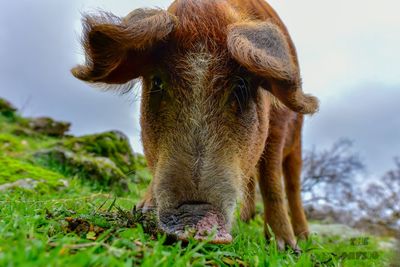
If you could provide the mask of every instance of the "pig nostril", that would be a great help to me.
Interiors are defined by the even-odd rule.
[[[176,224],[178,223],[178,219],[177,216],[173,215],[172,214],[171,219],[175,225]]]

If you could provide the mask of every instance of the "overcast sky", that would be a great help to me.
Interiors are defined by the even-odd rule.
[[[393,166],[393,158],[400,155],[400,45],[400,2],[395,0],[343,0],[331,1],[309,0],[270,0],[288,27],[298,50],[305,91],[318,96],[321,101],[320,113],[307,119],[304,133],[305,147],[325,148],[344,136],[355,141],[355,148],[366,162],[370,175],[379,175]],[[123,96],[98,91],[73,78],[68,70],[76,64],[84,62],[79,42],[81,13],[101,9],[123,16],[138,7],[167,7],[170,1],[108,0],[58,0],[16,0],[0,2],[0,96],[10,100],[28,116],[51,116],[57,119],[72,122],[72,133],[79,135],[114,129],[122,130],[129,136],[135,151],[141,152],[138,92]]]

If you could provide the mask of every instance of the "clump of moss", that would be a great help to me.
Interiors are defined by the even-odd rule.
[[[23,142],[14,136],[10,134],[4,133],[0,133],[0,154],[2,153],[9,152],[13,152],[22,151],[24,148]]]
[[[22,179],[29,178],[37,180],[42,180],[46,181],[50,183],[58,184],[60,179],[65,177],[60,174],[46,169],[40,166],[37,166],[28,162],[8,157],[2,156],[0,154],[0,184],[12,182]]]
[[[79,154],[84,153],[94,156],[100,157],[104,157],[108,158],[113,161],[122,172],[127,173],[135,170],[137,166],[135,157],[130,146],[128,138],[122,133],[117,131],[108,132],[97,134],[71,138],[63,142],[61,145],[66,148],[74,152]]]

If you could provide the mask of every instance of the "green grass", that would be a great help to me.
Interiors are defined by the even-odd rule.
[[[164,235],[147,233],[150,227],[140,214],[131,215],[129,211],[139,200],[149,182],[149,171],[140,167],[129,180],[129,193],[125,193],[115,198],[115,193],[109,188],[91,184],[75,177],[70,177],[55,165],[48,169],[29,159],[32,152],[60,141],[56,139],[43,136],[16,136],[11,133],[18,127],[19,116],[13,117],[12,123],[0,115],[0,185],[25,178],[30,178],[44,181],[38,188],[31,190],[15,188],[0,192],[0,266],[183,266],[364,266],[385,266],[390,262],[391,252],[380,250],[378,244],[381,238],[375,237],[352,239],[340,236],[331,236],[325,237],[314,235],[307,241],[303,241],[299,244],[303,251],[299,256],[290,251],[279,251],[273,239],[267,242],[263,233],[263,222],[259,214],[249,225],[236,220],[233,230],[234,242],[228,245],[213,245],[192,240],[187,245],[180,242],[171,243]],[[60,179],[67,179],[70,185],[65,188],[59,186]]]
[[[126,225],[123,215],[117,223],[114,218],[119,216],[121,210],[129,211],[141,196],[143,186],[131,184],[132,194],[116,199],[114,204],[114,197],[107,192],[98,191],[74,178],[68,188],[62,191],[50,190],[45,194],[38,194],[18,189],[0,193],[0,266],[130,266],[134,265],[149,266],[202,266],[206,265],[217,266],[385,266],[389,261],[391,253],[377,249],[378,238],[370,237],[367,243],[344,237],[325,237],[313,236],[310,240],[299,243],[304,253],[298,256],[290,251],[279,252],[274,242],[267,243],[264,237],[262,218],[258,216],[248,224],[237,221],[233,229],[234,243],[225,246],[208,244],[204,242],[191,241],[187,244],[177,243],[167,244],[163,235],[154,236],[144,232],[141,225],[137,223]],[[67,221],[79,218],[91,226],[86,229],[72,231]],[[115,214],[111,219],[107,214]]]

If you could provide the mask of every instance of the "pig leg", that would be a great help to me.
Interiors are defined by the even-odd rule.
[[[301,145],[300,143],[295,146],[293,150],[284,160],[283,165],[283,169],[285,180],[285,188],[291,215],[291,220],[295,235],[300,238],[306,239],[308,237],[309,233],[307,221],[303,207],[301,196],[301,169],[302,165],[301,150]]]
[[[151,181],[142,199],[137,205],[137,209],[143,210],[141,211],[143,212],[147,212],[152,210],[155,209],[153,194],[153,181]]]
[[[256,180],[254,177],[250,177],[250,178],[247,184],[245,194],[243,198],[243,202],[241,208],[241,212],[240,217],[242,221],[247,222],[254,218],[255,214],[255,190],[256,184],[255,186]]]
[[[282,147],[279,141],[275,142],[277,140],[269,140],[269,143],[267,144],[265,154],[267,157],[261,159],[260,166],[260,175],[259,180],[260,190],[262,194],[264,205],[265,233],[268,238],[271,234],[269,231],[268,226],[271,228],[275,236],[279,249],[283,250],[286,246],[290,246],[294,250],[299,251],[293,231],[292,227],[290,223],[285,201],[283,189],[282,172]]]

